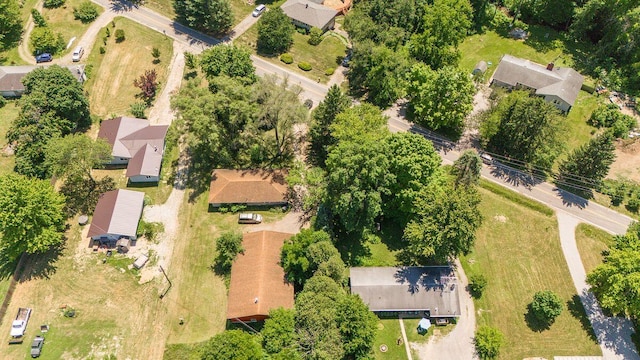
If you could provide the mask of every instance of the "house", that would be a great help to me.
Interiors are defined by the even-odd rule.
[[[419,318],[426,317],[437,318],[452,318],[460,316],[459,288],[457,279],[451,266],[425,266],[421,267],[358,267],[350,269],[350,286],[352,294],[358,294],[374,313],[380,317],[395,317],[399,316]]]
[[[569,112],[575,101],[581,88],[584,79],[582,75],[570,68],[565,68],[555,67],[552,62],[546,66],[534,63],[528,60],[514,57],[510,55],[504,55],[501,60],[491,80],[491,85],[503,87],[510,89],[528,89],[535,92],[535,94],[542,97],[548,102],[552,103],[560,110],[564,112]]]
[[[166,134],[168,129],[168,125],[150,125],[148,120],[126,117],[118,117],[113,119],[102,121],[98,137],[106,140],[112,146],[112,159],[109,165],[127,165],[126,175],[132,183],[153,182],[159,181]]]
[[[7,98],[14,97],[21,97],[26,89],[22,83],[22,78],[32,71],[38,68],[45,68],[52,65],[39,65],[35,66],[0,66],[0,95]],[[86,79],[84,65],[69,65],[61,67],[66,67],[77,80],[83,84]]]
[[[228,298],[227,319],[232,322],[248,322],[261,321],[267,318],[270,310],[281,307],[291,309],[294,305],[294,290],[292,285],[286,281],[284,271],[280,264],[280,253],[285,240],[290,238],[292,234],[270,231],[260,231],[244,234],[242,244],[244,250],[235,261],[232,266]]]
[[[309,30],[313,27],[320,28],[323,32],[333,28],[335,23],[335,18],[340,11],[323,5],[320,1],[304,0],[288,0],[280,7],[289,18],[291,18],[294,25]]]
[[[244,205],[257,207],[262,206],[280,206],[287,205],[287,185],[285,181],[286,174],[286,170],[248,170],[216,169],[213,173],[210,185],[209,200],[209,204],[210,208],[218,208],[224,205]]]
[[[88,233],[88,237],[103,244],[108,244],[113,245],[122,238],[133,240],[137,240],[137,227],[142,213],[145,193],[141,192],[121,189],[117,189],[105,193],[101,195],[96,206]]]

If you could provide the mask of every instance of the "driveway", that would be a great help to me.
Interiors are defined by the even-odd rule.
[[[575,238],[575,229],[580,220],[566,212],[558,211],[557,215],[560,234],[561,246],[574,284],[586,312],[602,351],[605,360],[640,360],[638,353],[631,339],[634,329],[629,319],[614,317],[608,317],[604,315],[586,280],[586,273],[579,254]]]
[[[289,211],[281,220],[275,222],[263,223],[256,225],[244,226],[243,231],[244,233],[260,231],[266,230],[295,234],[299,233],[302,228],[309,228],[309,223],[304,221],[304,212]]]

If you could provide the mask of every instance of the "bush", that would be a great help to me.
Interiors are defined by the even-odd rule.
[[[0,108],[4,107],[6,105],[6,101],[8,101],[2,96],[0,96]]]
[[[99,11],[96,5],[89,1],[85,1],[80,4],[78,8],[74,8],[73,14],[75,19],[79,20],[83,23],[89,23],[95,20],[99,15]]]
[[[106,50],[105,47],[101,46],[100,45],[99,52],[101,54],[105,54]]]
[[[628,210],[634,213],[637,213],[640,208],[640,193],[636,192],[632,193],[626,205],[627,210]]]
[[[105,29],[105,37],[107,37],[107,38],[111,36],[111,32],[109,28],[107,26]]]
[[[57,8],[61,6],[65,3],[65,0],[45,0],[43,4],[44,7],[47,8]]]
[[[473,297],[478,298],[482,296],[483,292],[487,285],[487,281],[486,277],[481,274],[474,274],[470,276],[469,289]]]
[[[164,231],[164,227],[162,223],[156,222],[147,222],[143,220],[140,220],[138,227],[137,233],[142,236],[146,237],[150,241],[154,241],[157,237],[158,234]]]
[[[146,103],[142,102],[137,102],[130,105],[130,112],[133,116],[137,118],[146,119],[145,110],[146,112],[147,107]]]
[[[242,247],[242,234],[238,232],[226,232],[216,239],[216,249],[217,255],[214,261],[214,270],[220,275],[228,275],[231,269],[233,262],[239,253],[241,253],[245,250]]]
[[[312,27],[310,31],[310,36],[308,40],[308,44],[315,46],[319,45],[322,41],[322,34],[323,34],[321,29],[314,27]]]
[[[153,63],[156,64],[160,62],[159,58],[161,54],[159,49],[157,47],[153,47],[151,53],[152,57],[154,58]]]
[[[47,25],[47,23],[45,19],[40,12],[36,9],[31,9],[31,14],[34,20],[35,25],[38,27],[46,27]]]
[[[555,320],[561,313],[563,309],[563,303],[561,298],[553,292],[549,290],[537,292],[534,296],[530,308],[533,315],[540,321],[549,324],[553,323]]]
[[[475,332],[474,343],[479,358],[483,360],[490,359],[494,359],[498,357],[501,348],[504,344],[504,335],[497,329],[486,326],[482,326]]]
[[[115,36],[116,42],[120,43],[121,42],[125,40],[125,33],[123,29],[117,29],[115,32]]]
[[[334,74],[335,70],[334,68],[329,68],[325,70],[325,74],[326,76],[330,76]]]
[[[288,53],[285,53],[280,56],[280,60],[286,64],[292,64],[294,60],[292,55]]]
[[[66,44],[60,33],[56,33],[48,27],[38,27],[32,30],[30,37],[31,44],[37,53],[41,53],[46,52],[54,54],[57,53],[65,48]]]
[[[306,62],[300,62],[299,64],[298,62],[298,66],[301,70],[305,71],[309,71],[312,70],[312,65]]]

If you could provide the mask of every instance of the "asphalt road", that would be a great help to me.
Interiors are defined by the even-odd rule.
[[[482,177],[545,204],[556,211],[562,211],[570,214],[582,221],[595,226],[613,234],[623,234],[634,219],[583,198],[558,188],[554,185],[547,182],[541,182],[524,173],[496,161],[493,166],[483,165]],[[391,108],[384,113],[389,116],[388,127],[392,132],[409,131],[430,135],[428,131],[403,119],[402,113],[396,108]],[[440,154],[445,163],[452,163],[459,157],[460,151],[450,150],[446,147],[440,147]]]

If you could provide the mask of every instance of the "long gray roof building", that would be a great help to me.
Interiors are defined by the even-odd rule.
[[[431,317],[460,317],[459,287],[457,278],[452,268],[448,266],[426,266],[422,267],[356,267],[350,269],[350,285],[352,294],[358,294],[369,307],[371,311],[378,313],[391,312],[420,312],[429,311]]]

